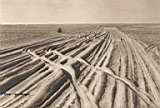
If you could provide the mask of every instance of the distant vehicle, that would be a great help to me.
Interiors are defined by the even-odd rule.
[[[62,33],[62,28],[58,28],[57,32],[60,33]]]

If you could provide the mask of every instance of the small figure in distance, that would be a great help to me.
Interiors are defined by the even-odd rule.
[[[60,33],[62,33],[62,28],[58,28],[57,32]]]

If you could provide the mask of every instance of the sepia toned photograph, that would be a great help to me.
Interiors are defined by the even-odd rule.
[[[160,0],[0,0],[0,108],[160,108]]]

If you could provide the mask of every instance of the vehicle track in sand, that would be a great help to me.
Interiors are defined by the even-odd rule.
[[[76,34],[76,36],[63,36],[57,39],[52,38],[52,39],[29,45],[17,48],[12,48],[0,51],[0,108],[160,108],[160,71],[159,65],[148,52],[154,48],[151,46],[146,49],[142,43],[130,38],[124,33],[115,28],[104,28],[104,30],[92,32],[85,34]]]

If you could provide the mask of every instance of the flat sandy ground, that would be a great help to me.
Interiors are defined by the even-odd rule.
[[[0,26],[1,30],[0,40],[1,48],[7,50],[0,50],[0,108],[160,108],[160,40],[160,26],[151,24],[132,24],[128,25],[124,24],[120,24],[112,25],[114,24],[92,25],[24,25]],[[58,27],[62,27],[62,33],[57,33]],[[27,46],[28,44],[32,45]]]
[[[61,34],[57,33],[57,29],[62,27],[63,33],[72,33],[79,32],[90,31],[96,29],[103,26],[104,27],[117,27],[123,31],[128,34],[130,34],[131,38],[132,38],[143,41],[144,42],[148,44],[152,43],[158,45],[159,47],[160,35],[160,24],[82,24],[84,25],[78,24],[59,25],[49,24],[51,25],[0,25],[0,49],[3,49],[13,47],[30,44],[36,42],[47,39],[61,36]]]

